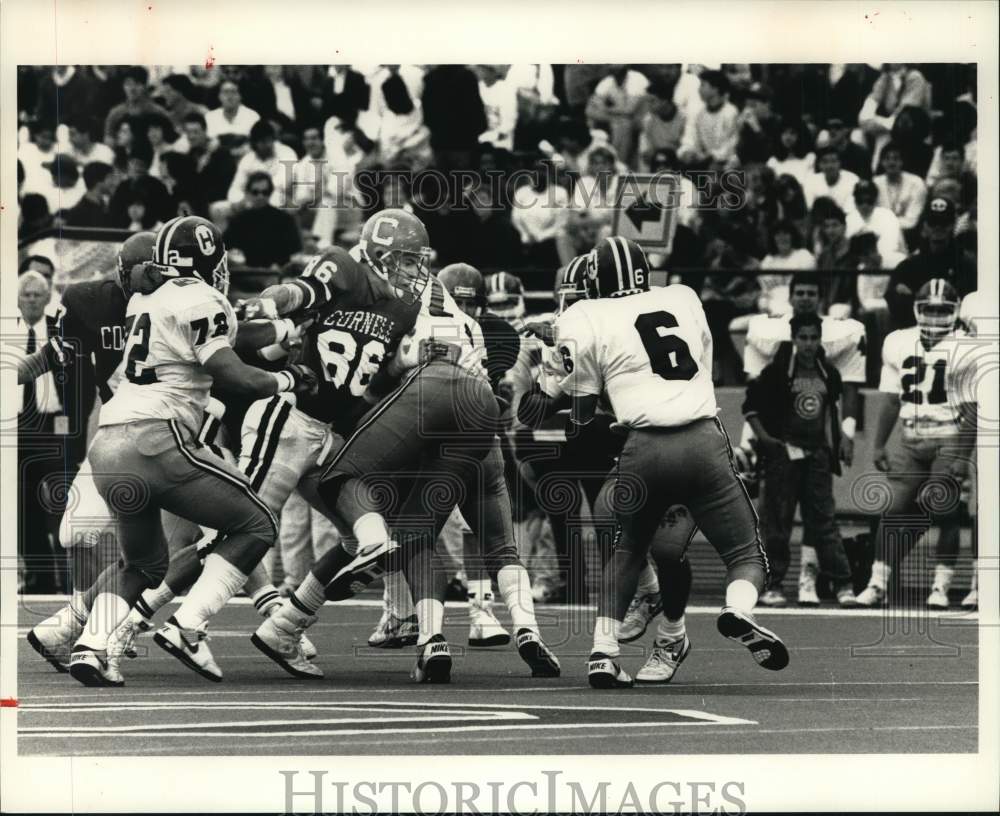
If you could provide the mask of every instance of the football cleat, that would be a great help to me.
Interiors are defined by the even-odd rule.
[[[203,677],[214,682],[222,682],[223,676],[208,646],[206,633],[203,626],[196,629],[183,629],[172,615],[154,635],[154,642],[185,665]]]
[[[481,647],[502,646],[510,643],[510,636],[489,608],[489,602],[474,599],[469,602],[470,625],[469,634],[469,647]]]
[[[307,615],[296,608],[290,603],[286,602],[263,621],[251,638],[253,645],[294,677],[309,679],[318,679],[324,677],[321,669],[309,662],[301,647],[304,629],[313,624],[318,618],[314,615]]]
[[[108,640],[107,649],[110,661],[119,659],[123,656],[132,659],[137,658],[137,652],[135,648],[135,641],[137,636],[152,629],[154,625],[140,614],[137,610],[133,609],[126,618],[111,635]]]
[[[121,687],[125,685],[124,680],[116,668],[109,665],[106,652],[98,652],[82,646],[76,646],[71,653],[69,667],[69,674],[83,685],[90,687]]]
[[[655,641],[653,651],[645,664],[636,675],[636,682],[647,684],[665,684],[670,682],[675,674],[678,667],[686,658],[691,650],[691,644],[689,639],[686,635],[680,639],[672,641]]]
[[[450,682],[452,660],[449,646],[442,634],[436,634],[418,648],[418,660],[410,676],[418,683],[446,684]]]
[[[758,601],[760,605],[773,608],[786,606],[787,601],[780,589],[769,589],[762,594]]]
[[[634,681],[619,665],[614,658],[599,652],[595,652],[590,655],[588,662],[588,680],[591,687],[597,689],[630,688],[634,686]]]
[[[856,598],[857,605],[863,607],[879,607],[884,605],[886,601],[886,591],[884,587],[876,584],[869,584]]]
[[[66,605],[53,615],[33,627],[26,637],[30,646],[58,672],[65,673],[69,671],[70,652],[74,643],[83,631],[85,622],[80,621],[70,606]]]
[[[748,614],[731,607],[724,607],[717,621],[718,631],[725,637],[747,648],[756,662],[764,668],[775,671],[783,669],[788,665],[789,657],[787,648],[777,635],[761,626]]]
[[[418,622],[415,614],[404,618],[397,617],[389,608],[385,608],[381,618],[376,628],[368,640],[368,646],[375,648],[395,649],[415,645],[418,637]]]
[[[400,549],[396,541],[387,541],[358,552],[351,561],[340,570],[326,586],[326,596],[328,600],[334,601],[348,599],[362,591],[378,577],[385,573],[385,566],[390,557]]]
[[[305,658],[310,661],[314,660],[318,655],[318,650],[311,640],[303,633],[300,637],[299,646]]]
[[[629,643],[642,637],[645,633],[650,622],[662,609],[662,600],[659,592],[634,597],[622,622],[618,641],[622,643]]]
[[[517,631],[516,644],[520,657],[532,668],[532,677],[560,677],[561,669],[558,659],[544,643],[538,634],[527,628],[523,628]]]
[[[846,587],[836,592],[836,597],[838,604],[841,608],[856,608],[859,604],[856,596],[852,588]]]

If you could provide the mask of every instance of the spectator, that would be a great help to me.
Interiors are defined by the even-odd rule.
[[[205,107],[193,101],[195,94],[194,86],[189,76],[182,74],[171,74],[164,78],[161,84],[160,95],[163,101],[163,107],[167,112],[171,122],[177,131],[183,131],[185,119],[188,115],[194,113],[204,115],[206,111]]]
[[[911,106],[926,112],[931,108],[931,86],[917,68],[905,64],[883,64],[882,73],[875,82],[858,115],[858,124],[874,145],[873,167],[877,166],[881,151],[892,136],[896,136],[896,119],[905,108]]]
[[[68,133],[71,148],[68,152],[78,166],[83,169],[88,163],[97,162],[113,165],[115,158],[114,152],[110,146],[99,141],[93,141],[98,135],[99,130],[90,117],[84,117],[78,120],[69,122]]]
[[[801,246],[801,235],[795,225],[789,221],[780,221],[772,228],[770,251],[761,262],[760,267],[761,272],[783,272],[787,274],[759,274],[757,280],[761,290],[757,308],[774,316],[786,314],[789,310],[789,286],[792,272],[816,269],[816,261],[813,255]]]
[[[203,186],[199,183],[194,160],[189,155],[170,151],[161,156],[161,179],[174,203],[176,214],[181,216],[196,215],[208,217],[208,204]]]
[[[883,339],[891,330],[891,321],[885,297],[892,271],[904,258],[904,254],[896,253],[883,257],[879,251],[877,237],[873,233],[863,232],[851,238],[849,252],[852,264],[857,271],[856,300],[855,318],[864,323],[868,349],[866,357],[866,382],[877,385],[881,368],[881,352]]]
[[[169,113],[150,99],[148,95],[148,71],[139,65],[128,69],[123,73],[122,86],[126,100],[111,109],[105,121],[105,142],[109,145],[115,145],[119,125],[128,118],[137,118],[153,114],[169,118]]]
[[[975,260],[964,254],[954,236],[954,230],[957,213],[954,203],[944,198],[932,198],[927,207],[921,221],[921,242],[917,251],[901,262],[893,272],[886,293],[886,299],[895,329],[904,328],[914,325],[913,303],[914,295],[924,283],[937,277],[950,281],[962,296],[976,290],[977,269]]]
[[[509,151],[513,149],[513,138],[518,115],[517,87],[514,80],[507,78],[511,65],[490,65],[483,64],[475,66],[479,77],[479,95],[483,103],[486,119],[486,130],[479,135],[479,142],[491,144],[496,148]]]
[[[932,189],[940,180],[951,179],[964,184],[969,176],[965,168],[964,147],[954,140],[946,140],[936,148],[926,179],[927,188]]]
[[[630,69],[628,65],[618,64],[610,67],[610,74],[599,81],[587,104],[586,113],[589,125],[593,128],[602,128],[608,132],[611,144],[622,161],[632,167],[639,123],[643,113],[649,81],[640,71]]]
[[[67,227],[108,227],[112,223],[108,206],[116,179],[112,165],[102,162],[91,162],[84,166],[83,179],[86,191],[78,203],[63,214],[63,222]]]
[[[869,151],[851,139],[851,128],[849,124],[840,118],[832,118],[827,120],[825,134],[821,134],[817,144],[821,147],[831,146],[839,153],[841,161],[841,167],[863,179],[870,179],[872,174],[872,158]]]
[[[818,198],[825,197],[830,199],[844,212],[853,209],[853,190],[859,179],[854,173],[842,169],[840,154],[831,144],[817,151],[817,166],[819,171],[809,178],[803,188],[806,203],[810,210]]]
[[[878,189],[872,181],[862,180],[856,184],[853,195],[855,208],[847,214],[846,235],[848,239],[861,232],[871,232],[877,236],[879,252],[886,257],[906,251],[906,246],[898,219],[888,208],[877,206]]]
[[[782,586],[790,561],[789,547],[796,506],[800,505],[805,539],[816,546],[820,567],[830,575],[839,605],[845,607],[857,605],[851,585],[851,572],[836,523],[832,476],[841,474],[839,404],[843,388],[839,371],[824,361],[821,342],[823,320],[816,314],[794,315],[790,321],[792,344],[791,352],[779,353],[748,386],[742,412],[755,433],[764,471],[761,502],[762,536],[770,566],[769,585],[759,601],[766,606],[783,606],[786,602]],[[818,597],[806,595],[800,582],[799,603],[819,604]]]
[[[197,181],[202,190],[205,199],[209,202],[226,200],[232,179],[236,171],[236,163],[229,151],[221,147],[208,136],[206,118],[198,113],[192,113],[185,116],[184,129],[189,148],[188,154],[194,162],[194,168]]]
[[[845,212],[834,204],[823,209],[818,232],[819,251],[817,255],[816,266],[826,283],[825,287],[829,300],[831,316],[846,317],[850,310],[849,304],[853,301],[855,285],[849,262],[849,243],[846,236],[846,226],[847,220]]]
[[[210,111],[205,115],[206,129],[208,138],[226,143],[233,151],[241,152],[250,134],[251,128],[260,118],[258,113],[242,104],[242,99],[238,84],[230,79],[220,83],[218,94],[220,107]]]
[[[344,194],[343,186],[335,170],[329,161],[319,127],[309,126],[303,130],[302,141],[305,155],[293,165],[291,173],[291,203],[298,207],[306,223],[311,223],[313,233],[317,235],[320,246],[324,248],[332,242],[337,221],[337,208]]]
[[[690,120],[680,153],[680,159],[691,166],[710,166],[716,169],[732,165],[735,159],[738,136],[738,110],[728,99],[729,84],[724,74],[718,71],[706,71],[701,74],[700,95],[705,107]]]
[[[737,155],[742,165],[763,164],[773,155],[779,139],[778,129],[779,124],[771,109],[772,94],[770,89],[760,83],[752,83],[748,89],[745,106],[738,116],[739,136],[737,147]]]
[[[640,166],[647,171],[656,172],[650,169],[655,152],[665,150],[672,151],[675,155],[680,148],[686,127],[686,120],[673,100],[672,89],[661,80],[650,84],[650,94],[646,111],[640,120],[639,145]]]
[[[487,129],[487,120],[477,75],[465,65],[445,65],[435,65],[425,76],[422,103],[425,123],[430,133],[430,143],[434,153],[434,166],[442,171],[472,169],[478,156],[479,136]]]
[[[777,219],[792,222],[799,230],[804,237],[809,229],[809,209],[806,205],[804,193],[802,187],[795,177],[787,173],[778,177],[775,183],[774,192]]]
[[[55,265],[49,257],[42,255],[32,255],[25,258],[19,265],[18,274],[19,277],[30,271],[34,271],[40,273],[46,280],[51,287],[55,272]]]
[[[328,70],[329,82],[323,87],[323,120],[336,116],[349,131],[357,125],[359,114],[370,107],[370,88],[364,77],[357,71],[351,69],[349,65],[331,65]]]
[[[279,65],[265,65],[263,69],[265,79],[270,88],[274,101],[273,106],[264,114],[270,118],[283,118],[288,123],[295,123],[297,118],[293,91],[286,79],[284,67]]]
[[[568,210],[569,198],[565,190],[554,183],[554,169],[548,161],[537,161],[526,183],[515,189],[511,219],[520,236],[527,264],[555,271],[560,266],[560,257],[557,247],[557,241],[564,232],[569,216]]]
[[[489,194],[489,187],[485,186],[470,192],[467,201],[475,218],[468,219],[467,226],[470,250],[467,255],[467,261],[480,269],[489,271],[516,268],[522,261],[521,243],[518,230],[513,226],[511,213],[501,205],[497,199]]]
[[[268,121],[260,120],[251,127],[249,134],[250,150],[239,161],[228,192],[228,201],[232,204],[237,204],[243,200],[249,177],[254,173],[263,172],[268,173],[272,180],[273,192],[270,203],[275,207],[284,207],[290,199],[290,188],[292,180],[291,168],[298,161],[298,157],[293,149],[275,140],[274,129]]]
[[[37,106],[33,113],[36,120],[62,123],[88,121],[94,126],[100,126],[104,121],[111,107],[121,99],[121,85],[99,66],[85,66],[59,65],[48,70],[41,76]]]
[[[933,150],[929,142],[931,125],[929,115],[924,109],[915,107],[906,107],[897,116],[888,141],[896,142],[902,150],[904,169],[923,178],[927,175],[933,156]]]
[[[917,226],[925,205],[928,190],[920,176],[903,171],[903,156],[901,148],[894,142],[888,142],[882,150],[882,163],[883,174],[875,176],[874,181],[879,194],[878,205],[888,209],[895,214],[909,243],[913,243],[916,237],[913,233]]]
[[[294,218],[289,214],[268,204],[274,190],[273,180],[268,172],[258,171],[250,174],[245,186],[246,198],[244,206],[233,216],[224,236],[226,245],[230,251],[230,256],[234,263],[259,268],[280,269],[301,246],[300,233]]]
[[[54,123],[48,121],[37,121],[30,126],[31,140],[18,146],[17,156],[24,172],[24,192],[37,192],[51,185],[49,170],[45,165],[53,160],[57,154]]]
[[[45,197],[36,193],[26,193],[19,199],[19,215],[18,238],[22,240],[37,234],[51,227],[53,222],[52,215],[49,210]]]
[[[778,178],[786,174],[792,176],[800,185],[805,185],[808,179],[813,175],[815,166],[815,155],[809,148],[809,136],[803,125],[787,119],[781,126],[778,141],[776,142],[773,155],[767,160],[766,164]]]
[[[132,230],[153,228],[174,216],[174,205],[166,188],[161,181],[149,175],[149,167],[152,160],[152,149],[147,142],[136,142],[127,163],[127,177],[121,181],[111,198],[110,207],[111,223],[115,226]]]
[[[150,165],[150,175],[157,178],[162,178],[163,173],[161,163],[162,156],[169,152],[186,152],[188,146],[186,140],[181,141],[169,118],[153,115],[147,119],[146,137],[153,151],[153,159]]]
[[[68,154],[56,154],[51,162],[47,162],[45,166],[49,172],[49,182],[36,191],[46,198],[49,211],[54,214],[58,214],[60,210],[69,209],[76,205],[86,192],[84,184],[76,164]]]
[[[612,222],[617,198],[620,175],[617,155],[609,145],[600,145],[592,148],[587,154],[587,162],[585,174],[575,183],[570,205],[577,209],[586,209],[601,222],[606,229],[610,229]]]
[[[414,171],[426,168],[431,158],[428,132],[423,122],[421,103],[423,88],[423,72],[417,65],[383,65],[371,79],[372,92],[369,110],[359,116],[358,123],[365,135],[375,145],[377,158],[384,166],[404,165]]]

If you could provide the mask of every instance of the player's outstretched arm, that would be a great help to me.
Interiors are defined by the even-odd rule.
[[[283,392],[315,392],[318,380],[308,367],[299,365],[291,366],[281,371],[273,373],[245,364],[230,346],[222,346],[204,363],[204,367],[213,378],[213,384],[223,391],[239,396],[250,398],[260,398]]]

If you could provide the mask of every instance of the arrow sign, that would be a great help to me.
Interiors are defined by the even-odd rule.
[[[635,241],[644,248],[669,253],[677,214],[677,206],[680,183],[678,177],[668,174],[632,174],[620,180],[618,197],[614,214],[612,228],[615,234]]]
[[[662,216],[661,210],[664,209],[659,205],[654,203],[649,200],[646,194],[643,194],[632,204],[626,208],[625,213],[627,217],[634,227],[641,232],[646,222],[659,222]]]

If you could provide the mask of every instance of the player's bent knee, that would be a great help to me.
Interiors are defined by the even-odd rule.
[[[147,588],[155,588],[160,585],[166,576],[169,565],[169,555],[164,552],[152,556],[148,559],[144,558],[139,561],[129,561],[125,566],[125,571],[141,578]]]
[[[493,552],[487,552],[485,558],[485,564],[488,575],[493,580],[495,580],[499,571],[503,568],[509,566],[519,566],[524,567],[513,544],[509,544]]]

